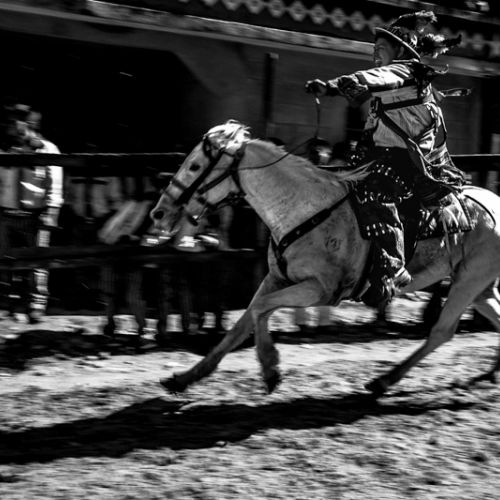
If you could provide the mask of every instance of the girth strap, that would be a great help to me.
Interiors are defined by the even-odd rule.
[[[328,218],[333,211],[343,203],[351,195],[348,192],[346,195],[336,202],[330,207],[322,210],[311,217],[302,223],[283,237],[277,245],[271,237],[271,244],[277,260],[278,266],[284,277],[287,277],[287,262],[283,255],[284,251],[295,241],[305,234],[309,232]]]

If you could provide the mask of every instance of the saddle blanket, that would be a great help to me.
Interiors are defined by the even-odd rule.
[[[432,210],[423,210],[417,233],[417,241],[432,238],[442,237],[446,234],[454,234],[472,230],[472,221],[467,202],[471,203],[467,197],[461,193],[453,193],[448,195],[441,201],[442,205]]]
[[[474,201],[462,193],[455,194],[453,193],[440,200],[440,206],[431,210],[419,208],[413,199],[413,210],[403,210],[401,215],[404,227],[405,249],[405,261],[409,262],[413,256],[418,241],[426,239],[443,237],[447,235],[469,231],[474,227],[468,205]],[[386,300],[382,290],[370,288],[367,293],[366,286],[374,269],[373,266],[372,255],[368,259],[360,289],[364,291],[360,295],[354,294],[355,300],[361,300],[371,307],[376,307]],[[370,239],[363,229],[364,225],[360,219],[359,210],[355,210],[363,239]]]
[[[400,208],[400,216],[404,226],[406,245],[412,242],[407,239],[415,241],[444,236],[447,232],[448,235],[472,230],[472,222],[470,213],[467,205],[468,199],[463,193],[453,194],[448,195],[440,201],[440,206],[432,209],[423,209],[414,202]],[[358,207],[356,197],[351,198],[360,229],[362,238],[368,240],[372,239],[366,230],[366,224],[364,224]]]

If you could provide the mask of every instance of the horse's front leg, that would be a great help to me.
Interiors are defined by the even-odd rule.
[[[268,294],[260,296],[252,305],[251,312],[255,329],[255,339],[257,354],[262,370],[262,375],[268,391],[270,394],[281,381],[279,366],[279,355],[268,329],[268,320],[273,311],[282,307],[306,307],[319,304],[326,302],[326,293],[324,287],[316,280],[311,279]]]
[[[187,371],[173,375],[169,378],[164,378],[159,381],[168,391],[176,393],[182,392],[190,385],[213,372],[226,354],[240,345],[252,332],[254,328],[251,311],[255,302],[263,295],[265,295],[283,286],[279,281],[268,274],[264,279],[254,296],[250,305],[231,330],[225,336],[221,342],[215,347],[199,362]]]

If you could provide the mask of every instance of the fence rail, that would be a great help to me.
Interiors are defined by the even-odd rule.
[[[168,152],[164,153],[82,153],[60,154],[34,153],[6,153],[0,154],[0,166],[9,167],[23,167],[56,165],[64,167],[65,172],[74,175],[89,177],[97,176],[101,177],[123,175],[147,175],[148,173],[161,171],[169,173],[175,173],[186,154],[178,152]]]
[[[65,268],[99,265],[120,261],[143,264],[153,261],[167,264],[180,261],[191,262],[207,262],[241,260],[256,260],[264,257],[262,251],[243,251],[223,252],[215,251],[195,253],[181,252],[169,247],[145,247],[127,244],[109,245],[102,244],[83,247],[69,246],[56,246],[48,248],[20,249],[11,250],[8,255],[0,257],[0,270],[13,270],[30,269],[34,267]],[[173,174],[177,169],[179,164],[185,157],[184,153],[174,152],[165,153],[83,153],[63,154],[29,153],[10,153],[0,154],[0,166],[18,167],[58,165],[63,167],[66,173],[87,177],[97,176],[101,177],[125,175],[145,175],[149,172],[160,172]],[[458,167],[468,172],[500,171],[500,154],[452,155]]]
[[[475,171],[500,170],[500,154],[464,154],[462,155],[452,155],[452,158],[455,164],[461,169],[468,172]]]
[[[265,273],[266,263],[266,253],[265,249],[229,251],[184,252],[167,245],[144,247],[137,244],[130,244],[75,246],[55,246],[47,248],[28,248],[10,249],[8,255],[0,256],[0,271],[28,270],[35,268],[64,269],[94,267],[124,263],[131,267],[159,267],[166,266],[167,270],[179,268],[188,269],[202,265],[196,269],[225,269],[222,275],[230,274],[232,278],[228,282],[230,286],[233,281],[241,282],[241,270],[247,271],[246,282],[251,293],[256,289]],[[92,177],[133,176],[162,176],[167,178],[176,172],[185,155],[177,152],[167,153],[81,153],[56,155],[40,153],[28,154],[0,154],[0,166],[11,167],[21,167],[58,165],[63,167],[66,175],[85,177],[90,184]],[[453,159],[458,167],[484,182],[490,177],[497,178],[500,170],[500,154],[474,155],[454,155]],[[175,291],[180,298],[184,329],[189,329],[190,314],[192,310],[192,295],[197,288],[199,277],[192,281],[187,280],[185,276]],[[240,301],[237,308],[246,306],[248,301],[245,295],[229,286],[229,293],[233,302]],[[213,293],[213,285],[210,284],[208,293]],[[219,264],[229,264],[221,268]],[[493,177],[488,174],[495,171]]]
[[[151,170],[172,173],[176,172],[180,163],[187,155],[179,152],[166,152],[164,153],[81,153],[59,154],[35,153],[6,153],[0,154],[0,166],[11,167],[23,167],[56,165],[64,167],[65,171],[73,175],[102,177],[120,175],[133,175],[144,174]],[[483,170],[500,170],[500,154],[463,154],[451,156],[458,167],[466,171]]]
[[[181,261],[187,263],[205,263],[241,261],[250,263],[265,258],[265,252],[256,250],[221,251],[187,252],[177,250],[171,246],[163,245],[148,247],[141,246],[137,244],[121,244],[111,245],[99,244],[101,245],[77,246],[57,246],[46,248],[22,248],[9,250],[9,254],[0,258],[0,270],[25,270],[39,267],[55,269],[64,268],[89,267],[110,264],[118,264],[124,262],[141,265],[153,262],[157,264],[171,264]]]

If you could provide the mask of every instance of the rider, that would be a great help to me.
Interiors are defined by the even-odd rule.
[[[422,11],[401,16],[387,28],[376,28],[373,58],[375,68],[339,77],[329,81],[313,80],[307,82],[306,90],[317,95],[344,96],[351,104],[359,105],[371,98],[371,107],[362,138],[351,162],[358,166],[367,165],[369,175],[355,187],[355,191],[362,222],[362,232],[374,242],[375,263],[369,293],[363,299],[372,305],[392,297],[396,289],[406,286],[412,279],[405,267],[403,229],[397,206],[414,195],[425,205],[435,205],[437,201],[464,182],[463,174],[453,165],[446,147],[446,131],[439,102],[444,95],[431,87],[432,79],[442,73],[421,62],[421,55],[437,56],[460,42],[460,38],[446,39],[440,35],[424,34],[425,26],[437,20],[433,12]]]

